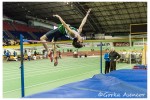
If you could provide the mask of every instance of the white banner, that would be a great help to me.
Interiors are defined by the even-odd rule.
[[[92,45],[91,44],[93,43],[84,43],[85,47],[91,47]]]
[[[147,41],[146,43],[145,41],[143,45],[143,41],[136,41],[138,42],[134,42],[133,45],[134,46],[143,46],[145,43],[147,46]]]
[[[111,42],[102,42],[102,46],[107,46],[105,47],[109,46],[113,46],[113,43]],[[99,44],[101,43],[96,42],[98,43],[94,43],[94,47],[95,45],[96,47],[101,45]]]

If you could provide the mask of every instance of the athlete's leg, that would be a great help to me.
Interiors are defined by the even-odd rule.
[[[57,49],[56,51],[57,48],[54,42],[53,41],[53,45],[51,46],[53,46],[54,54],[54,66],[57,66],[58,62],[57,55]]]
[[[52,39],[55,41],[57,41],[57,38],[61,37],[62,35],[60,31],[58,30],[60,29],[56,29],[54,30],[49,31],[39,39],[42,40],[40,41],[46,42],[46,40],[52,41]],[[48,51],[48,47],[47,43],[43,43],[43,45],[47,52],[50,52]]]
[[[49,51],[48,56],[51,62],[53,62],[53,53],[51,49],[49,49]]]
[[[50,52],[48,50],[48,46],[46,42],[47,38],[46,35],[44,35],[39,39],[44,42],[46,43],[42,43],[47,52]]]

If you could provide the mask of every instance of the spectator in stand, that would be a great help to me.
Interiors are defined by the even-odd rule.
[[[15,50],[13,53],[14,58],[13,56],[13,59],[10,60],[14,61],[18,61],[17,56],[17,52]]]
[[[45,51],[43,48],[42,53],[44,56]]]
[[[116,70],[116,61],[120,61],[119,60],[121,56],[115,51],[114,47],[112,47],[110,53],[109,52],[110,65],[110,71]]]
[[[110,64],[109,53],[109,49],[106,49],[106,53],[104,54],[105,64],[105,74],[108,73],[109,73],[110,69]]]
[[[73,54],[73,56],[74,58],[78,58],[78,54],[76,50],[75,50]]]
[[[17,52],[15,50],[13,53],[14,57],[18,56],[17,55]]]
[[[77,54],[77,51],[75,49],[74,54]]]
[[[84,57],[87,58],[87,54],[85,54]]]
[[[6,53],[5,52],[6,56],[6,60],[7,62],[10,58],[10,53],[8,49]]]
[[[34,52],[34,56],[38,55],[37,54],[36,49]]]
[[[4,48],[4,56],[6,54],[6,50]]]
[[[29,50],[27,54],[28,55],[28,59],[30,62],[31,58],[31,51]]]
[[[27,54],[27,50],[25,48],[24,54]]]
[[[70,52],[72,52],[72,49],[70,49]]]
[[[79,57],[82,58],[82,54],[80,54]]]
[[[67,52],[69,52],[69,49],[67,49]]]
[[[33,56],[33,60],[36,60],[36,56],[34,54]]]

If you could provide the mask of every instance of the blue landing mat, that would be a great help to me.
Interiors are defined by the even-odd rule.
[[[105,74],[99,74],[95,75],[91,78],[81,81],[68,84],[62,86],[49,91],[39,93],[24,97],[27,98],[146,98],[147,96],[147,70],[137,70],[126,69],[122,70],[112,71],[111,73]]]

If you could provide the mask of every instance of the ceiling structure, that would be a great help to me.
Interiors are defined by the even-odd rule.
[[[83,31],[86,32],[100,33],[113,34],[117,33],[120,34],[124,35],[125,34],[129,34],[130,30],[130,24],[134,24],[147,23],[147,2],[3,2],[3,15],[5,15],[16,20],[26,21],[30,20],[25,16],[30,16],[46,20],[51,21],[58,23],[60,23],[60,21],[52,16],[53,14],[57,14],[61,16],[64,20],[67,23],[77,28],[80,26],[81,22],[89,8],[92,8],[92,10],[84,27],[83,26]]]

